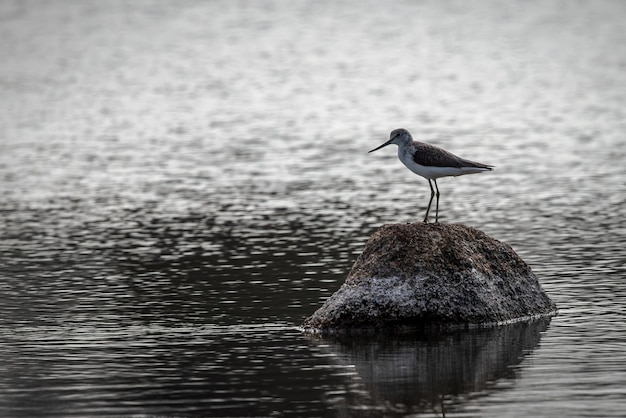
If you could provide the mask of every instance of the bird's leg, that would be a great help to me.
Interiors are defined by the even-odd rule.
[[[435,193],[430,179],[428,179],[429,184],[431,191],[431,195],[427,209],[425,217],[423,222],[426,223],[428,223],[428,216]]]
[[[433,179],[434,185],[435,183],[436,193],[436,198],[437,196],[436,205],[436,221],[434,222],[438,223],[438,214],[439,200],[440,194],[437,183],[436,184],[436,179]]]

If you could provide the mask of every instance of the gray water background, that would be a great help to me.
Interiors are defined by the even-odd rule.
[[[0,416],[392,416],[507,417],[623,416],[626,409],[626,24],[625,1],[340,1],[5,1],[0,7]],[[442,221],[466,223],[510,244],[530,264],[561,312],[551,320],[476,331],[363,339],[319,339],[303,336],[296,327],[339,287],[370,234],[383,223],[420,221],[430,195],[427,182],[404,169],[390,148],[367,155],[399,127],[461,156],[497,166],[493,173],[440,180]]]

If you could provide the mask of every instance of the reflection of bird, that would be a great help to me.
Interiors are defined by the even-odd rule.
[[[403,164],[413,172],[427,179],[429,183],[431,191],[431,195],[425,217],[423,222],[428,222],[428,216],[435,193],[431,181],[435,184],[437,200],[436,207],[436,218],[435,222],[438,222],[439,190],[436,181],[437,178],[448,176],[458,176],[492,170],[492,166],[479,163],[464,159],[438,147],[425,143],[414,141],[410,133],[405,129],[396,129],[391,132],[389,140],[380,146],[368,152],[373,152],[390,144],[394,144],[398,145],[398,157]]]

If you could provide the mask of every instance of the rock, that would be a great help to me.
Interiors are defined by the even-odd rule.
[[[302,327],[309,332],[329,332],[359,329],[387,329],[401,327],[452,327],[511,322],[522,319],[556,314],[556,306],[544,292],[531,268],[507,245],[476,229],[460,224],[440,224],[413,223],[384,225],[372,235],[343,284],[313,315],[305,320]]]

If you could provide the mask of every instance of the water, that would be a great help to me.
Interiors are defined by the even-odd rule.
[[[621,416],[626,406],[626,220],[626,47],[626,5],[619,1],[562,2],[316,2],[228,1],[194,2],[5,1],[0,4],[0,294],[0,416],[409,416]],[[440,180],[442,220],[472,225],[511,245],[531,265],[561,313],[551,320],[478,331],[363,339],[318,339],[302,335],[296,327],[339,287],[371,232],[384,223],[421,220],[429,197],[428,183],[405,170],[390,149],[367,155],[398,126],[462,156],[497,166],[493,173]]]

